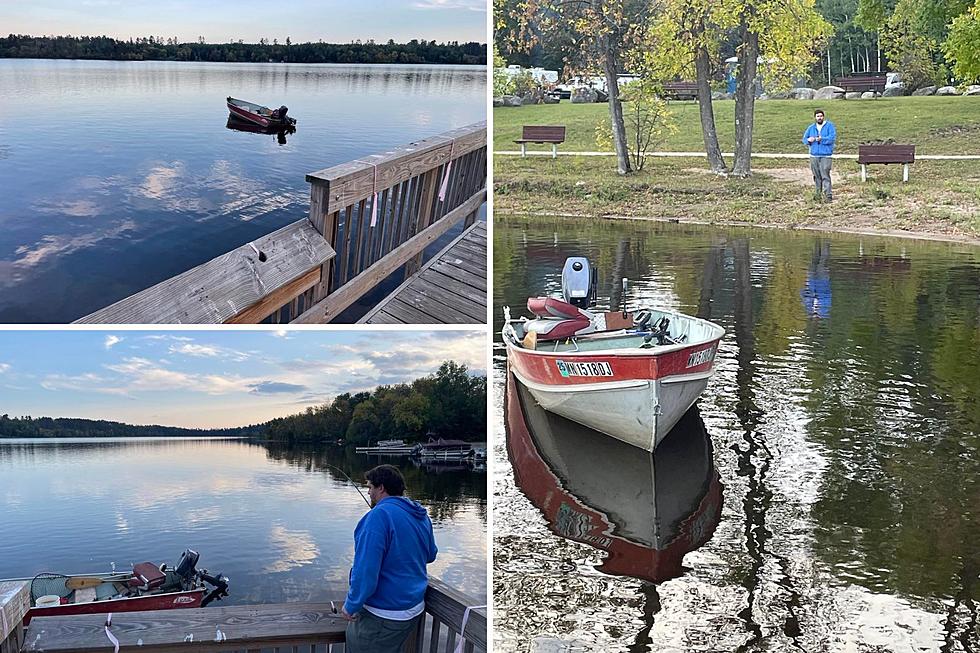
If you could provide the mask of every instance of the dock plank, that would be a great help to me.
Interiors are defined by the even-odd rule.
[[[345,640],[346,621],[333,611],[329,603],[296,603],[273,605],[216,607],[174,610],[118,613],[112,615],[111,632],[119,641],[121,650],[141,650],[155,653],[188,650],[190,642],[216,650],[223,650],[323,643],[339,643]],[[106,615],[77,615],[61,617],[43,617],[34,619],[27,630],[23,651],[56,653],[72,651],[80,653],[104,652],[113,648],[105,633]],[[339,596],[335,604],[340,605],[344,599]]]
[[[257,321],[291,298],[319,283],[321,267],[335,256],[334,250],[307,219],[303,219],[77,320],[77,323],[148,324],[224,323],[238,319]]]
[[[478,222],[468,228],[361,319],[360,323],[390,324],[393,318],[413,323],[469,324],[486,322],[487,303],[487,232],[485,223]],[[427,319],[418,322],[420,315],[424,315]]]

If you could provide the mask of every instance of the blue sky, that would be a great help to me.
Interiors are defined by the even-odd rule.
[[[404,382],[433,373],[444,360],[454,360],[467,366],[472,373],[486,374],[486,336],[480,332],[364,331],[247,331],[226,329],[206,331],[68,331],[0,331],[0,412],[15,416],[85,417],[133,423],[212,428],[244,425],[302,411],[308,406],[329,402],[336,394],[374,389],[377,385]]]
[[[201,35],[210,43],[242,39],[247,42],[256,42],[263,37],[284,42],[287,36],[295,43],[322,40],[326,42],[345,43],[358,39],[365,40],[405,42],[414,38],[441,41],[486,41],[487,0],[262,0],[24,0],[0,0],[0,30],[5,37],[8,33],[40,35],[105,35],[124,39],[134,36],[178,37],[181,42],[194,41]]]

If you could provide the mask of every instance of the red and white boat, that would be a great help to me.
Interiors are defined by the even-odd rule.
[[[226,101],[229,112],[234,116],[265,128],[276,127],[288,127],[296,124],[296,120],[287,115],[288,108],[284,106],[274,109],[254,103],[230,97]]]
[[[517,486],[544,517],[550,530],[560,536],[589,545],[608,553],[598,570],[608,574],[629,576],[658,583],[683,574],[683,556],[708,542],[720,521],[723,489],[713,462],[711,441],[696,407],[687,412],[655,454],[642,454],[628,445],[541,409],[521,384],[508,373],[505,405],[506,443]]]
[[[528,308],[536,317],[511,320],[509,308],[505,308],[505,322],[502,332],[511,371],[543,408],[651,453],[706,388],[724,329],[710,321],[659,308],[634,311],[599,312],[587,309],[595,300],[596,277],[587,258],[573,257],[566,260],[562,275],[563,298],[529,298]]]
[[[199,553],[188,549],[183,554],[176,568],[147,562],[134,564],[131,572],[83,574],[71,576],[50,573],[40,574],[31,580],[31,605],[23,621],[25,627],[35,617],[204,607],[214,600],[219,600],[228,594],[228,579],[220,574],[211,575],[205,570],[196,569]]]

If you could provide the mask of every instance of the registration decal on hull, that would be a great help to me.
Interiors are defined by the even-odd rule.
[[[689,358],[686,367],[688,368],[698,366],[714,359],[715,348],[713,345],[707,349],[702,350],[692,353]]]
[[[610,363],[606,361],[582,362],[568,362],[561,360],[555,360],[558,370],[562,377],[578,376],[581,377],[609,377],[613,376],[613,372]]]

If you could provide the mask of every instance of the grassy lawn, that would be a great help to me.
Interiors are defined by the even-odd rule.
[[[753,149],[760,152],[806,153],[801,141],[803,131],[812,121],[813,110],[821,107],[838,128],[838,152],[856,154],[858,143],[874,140],[892,139],[899,142],[916,144],[916,154],[980,154],[980,96],[936,97],[932,96],[827,101],[765,100],[756,102]],[[567,142],[559,147],[560,151],[596,151],[595,128],[598,120],[608,120],[607,104],[574,104],[564,101],[556,105],[535,105],[514,108],[500,107],[493,110],[495,151],[520,149],[512,140],[520,137],[521,127],[526,124],[562,124],[567,126]],[[667,151],[704,151],[697,104],[692,101],[673,101],[669,106],[679,131],[656,149]],[[720,143],[723,151],[732,151],[734,147],[734,100],[713,101]],[[531,144],[530,149],[551,149]]]
[[[901,166],[870,166],[868,183],[860,182],[859,167],[854,160],[836,160],[833,169],[835,201],[830,205],[814,201],[808,160],[753,159],[754,176],[746,180],[725,179],[709,173],[704,158],[650,158],[643,171],[623,178],[617,175],[612,157],[526,158],[498,155],[493,162],[495,210],[522,213],[547,212],[600,217],[621,216],[715,223],[735,223],[910,233],[980,241],[980,161],[918,161],[912,166],[909,184],[901,182]],[[842,135],[840,152],[855,153],[858,142],[888,138],[917,144],[917,154],[980,154],[980,97],[919,97],[825,102],[767,100],[757,103],[754,149],[761,152],[806,152],[799,141],[817,106],[823,107]],[[567,124],[568,140],[559,151],[596,150],[594,135],[596,121],[607,118],[607,106],[563,104],[494,109],[494,148],[511,151],[522,124]],[[677,134],[657,149],[671,151],[703,151],[696,103],[676,102],[671,105],[680,128]],[[733,148],[733,101],[714,103],[724,152]]]

